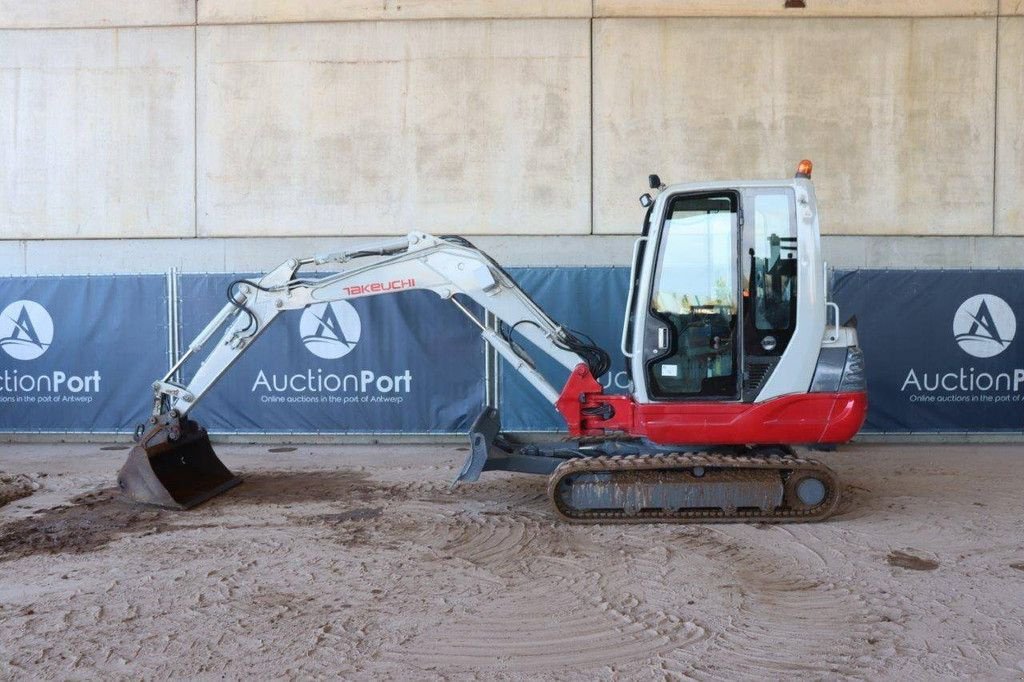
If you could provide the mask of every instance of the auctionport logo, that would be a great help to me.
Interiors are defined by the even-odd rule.
[[[401,404],[411,391],[412,372],[408,369],[396,374],[383,374],[367,369],[356,370],[346,374],[337,374],[321,368],[309,368],[295,373],[258,371],[250,392],[260,392],[260,401],[264,403],[386,403]],[[314,304],[303,311],[299,325],[302,342],[310,352],[318,357],[329,360],[341,358],[351,352],[361,338],[361,321],[354,307],[346,301]]]
[[[967,299],[961,305],[954,316],[953,325],[954,337],[962,350],[974,357],[985,358],[996,356],[1005,350],[1014,339],[1016,328],[1016,317],[1009,305],[1000,297],[990,294],[980,294]]]
[[[38,303],[30,300],[18,300],[8,305],[0,314],[0,347],[11,357],[18,360],[32,360],[41,356],[52,343],[54,331],[53,320],[44,307]]]
[[[302,342],[311,353],[323,359],[337,359],[349,354],[361,337],[361,321],[354,307],[346,301],[338,301],[312,305],[304,310],[299,325]]]

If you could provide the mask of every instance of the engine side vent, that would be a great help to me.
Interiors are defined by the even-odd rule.
[[[755,357],[746,357],[744,375],[742,400],[746,402],[753,401],[757,396],[778,362],[778,357]]]

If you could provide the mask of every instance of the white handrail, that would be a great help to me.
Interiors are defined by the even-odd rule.
[[[626,358],[632,358],[634,354],[626,348],[626,341],[633,304],[634,293],[634,286],[636,274],[637,262],[637,256],[639,251],[640,245],[648,239],[646,236],[641,236],[634,242],[629,279],[629,289],[624,316],[622,332],[620,343],[620,349]]]
[[[830,341],[834,342],[840,337],[840,324],[839,320],[840,314],[840,310],[838,304],[831,302],[827,302],[826,306],[834,310],[834,333]]]

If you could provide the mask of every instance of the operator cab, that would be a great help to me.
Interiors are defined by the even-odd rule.
[[[644,231],[634,251],[632,300],[624,327],[623,349],[629,361],[637,403],[692,401],[759,402],[783,394],[808,392],[825,332],[824,278],[814,191],[810,181],[810,162],[803,162],[793,180],[729,183],[684,184],[667,187],[650,203]]]

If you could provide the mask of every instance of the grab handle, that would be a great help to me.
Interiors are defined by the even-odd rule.
[[[627,338],[629,330],[629,324],[633,306],[635,290],[635,281],[638,264],[638,255],[641,244],[649,239],[645,236],[643,236],[634,241],[629,279],[629,291],[625,311],[620,345],[620,349],[626,358],[632,358],[633,354],[627,348]]]
[[[834,332],[829,342],[835,342],[840,337],[840,324],[839,320],[840,314],[840,310],[838,304],[831,302],[827,302],[826,306],[834,311]]]

